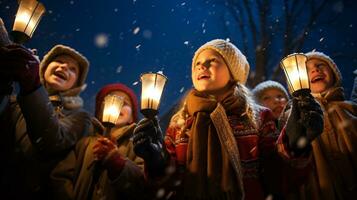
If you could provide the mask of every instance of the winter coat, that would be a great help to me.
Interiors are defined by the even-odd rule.
[[[119,176],[115,180],[111,180],[107,174],[107,170],[102,167],[94,158],[93,150],[93,146],[100,135],[82,138],[77,144],[75,149],[69,153],[67,157],[57,165],[51,174],[51,179],[53,187],[55,191],[54,198],[63,200],[70,199],[77,199],[75,200],[87,199],[145,199],[145,183],[143,171],[143,160],[135,155],[133,151],[133,145],[130,139],[136,124],[132,124],[113,131],[116,131],[114,133],[120,153],[126,159],[124,167]]]
[[[312,199],[317,200],[321,199],[328,200],[343,200],[356,199],[357,195],[357,103],[350,101],[344,101],[343,88],[337,87],[329,90],[324,96],[320,95],[314,95],[321,105],[324,113],[324,128],[323,133],[312,142],[313,152],[313,161],[314,167],[312,172],[309,177],[308,182],[303,189],[302,199]]]
[[[1,152],[4,158],[1,167],[1,194],[16,199],[47,199],[48,185],[48,181],[49,173],[59,160],[61,160],[82,136],[87,134],[91,124],[89,114],[77,106],[64,107],[62,98],[55,98],[49,97],[54,101],[50,101],[45,88],[41,87],[26,96],[19,96],[11,99],[8,103],[5,111],[1,116],[1,129],[3,138],[1,141]]]
[[[273,116],[270,110],[252,103],[244,92],[240,91],[228,95],[222,101],[217,102],[192,90],[188,95],[186,102],[187,110],[187,117],[183,122],[179,120],[173,120],[166,133],[165,140],[165,146],[170,158],[169,162],[175,171],[170,181],[158,181],[158,184],[168,190],[166,198],[175,199],[241,199],[256,200],[263,199],[272,189],[266,186],[272,183],[275,177],[273,173],[279,173],[281,161],[277,157],[275,145],[277,138]],[[306,167],[308,162],[303,158],[303,162]],[[277,186],[277,191],[281,192],[281,186]],[[279,162],[273,162],[276,158]],[[274,178],[269,179],[269,175]]]

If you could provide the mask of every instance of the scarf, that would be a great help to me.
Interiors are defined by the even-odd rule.
[[[188,133],[190,135],[188,143],[186,166],[186,171],[184,179],[184,188],[183,195],[185,199],[244,199],[244,193],[242,177],[243,178],[240,162],[238,147],[226,114],[232,115],[235,114],[240,115],[245,112],[247,104],[246,99],[235,94],[235,86],[232,86],[223,96],[223,100],[218,102],[212,97],[194,90],[190,91],[187,97],[187,111],[190,116],[194,116],[192,126]]]

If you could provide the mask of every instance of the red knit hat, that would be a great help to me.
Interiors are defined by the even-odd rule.
[[[105,97],[106,96],[110,93],[114,91],[119,91],[123,92],[129,96],[130,100],[132,105],[133,117],[134,122],[137,122],[138,118],[138,103],[137,98],[133,90],[126,86],[126,85],[120,83],[116,83],[114,84],[109,84],[101,88],[99,92],[97,93],[96,98],[95,116],[98,117],[100,113],[99,113],[101,109],[101,105]]]

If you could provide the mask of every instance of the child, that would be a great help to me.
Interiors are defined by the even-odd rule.
[[[313,154],[313,159],[314,169],[305,188],[303,196],[309,199],[354,199],[357,195],[357,106],[355,102],[349,101],[345,101],[341,83],[342,79],[341,73],[333,60],[328,56],[321,52],[310,52],[305,54],[308,58],[307,63],[307,68],[311,87],[311,91],[313,95],[320,103],[322,107],[324,115],[324,126],[323,133],[312,142]]]
[[[268,80],[261,83],[256,86],[255,87],[252,91],[252,92],[257,103],[270,109],[273,113],[274,118],[277,119],[279,118],[287,103],[289,98],[286,89],[280,83],[273,81]]]
[[[134,131],[134,151],[144,159],[148,177],[156,181],[161,176],[164,180],[169,178],[164,176],[165,166],[171,166],[165,170],[168,176],[172,174],[174,178],[171,183],[165,181],[164,194],[160,193],[159,197],[178,199],[265,199],[263,180],[265,172],[261,162],[275,152],[274,146],[276,139],[274,135],[275,125],[270,110],[254,104],[247,89],[244,85],[248,77],[249,65],[244,55],[231,43],[217,38],[205,44],[198,49],[193,57],[192,68],[192,79],[194,87],[186,97],[184,106],[172,118],[171,123],[166,133],[164,146],[163,147],[157,120],[143,119]],[[285,134],[289,144],[296,144],[289,139],[291,134],[302,134],[293,131]],[[301,112],[314,111],[310,106],[300,107]],[[305,106],[315,103],[307,100]],[[310,134],[319,134],[319,130]]]
[[[58,166],[53,171],[51,176],[55,192],[54,197],[58,199],[135,199],[144,198],[147,194],[145,191],[145,183],[143,173],[139,166],[143,166],[143,160],[135,155],[133,149],[133,145],[130,139],[136,124],[138,111],[137,113],[138,106],[137,99],[133,91],[129,88],[122,84],[111,84],[103,87],[98,93],[96,97],[96,107],[95,112],[96,118],[101,119],[103,111],[101,107],[106,95],[117,95],[124,98],[124,104],[120,112],[120,116],[106,139],[102,134],[105,127],[97,120],[97,131],[96,135],[83,138],[77,144],[75,149],[68,154],[67,158],[60,162]]]
[[[255,101],[259,104],[268,108],[272,111],[274,119],[275,122],[280,131],[281,129],[285,124],[287,116],[284,116],[283,112],[288,103],[289,97],[288,93],[284,87],[284,86],[279,83],[275,81],[268,80],[261,83],[255,86],[255,87],[252,91]]]
[[[56,45],[46,54],[40,64],[30,51],[21,46],[13,45],[1,48],[0,52],[3,70],[15,81],[19,84],[20,91],[16,100],[14,99],[7,103],[7,107],[0,117],[4,138],[1,143],[5,157],[2,165],[1,190],[5,196],[12,195],[15,199],[30,198],[45,198],[47,183],[49,172],[58,160],[62,159],[62,155],[72,148],[80,137],[87,134],[90,124],[90,117],[87,112],[81,109],[83,102],[79,95],[83,88],[89,67],[89,63],[83,55],[68,46]]]

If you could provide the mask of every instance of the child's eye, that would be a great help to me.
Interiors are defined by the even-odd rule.
[[[263,100],[269,100],[270,98],[270,96],[265,96],[264,95]]]

